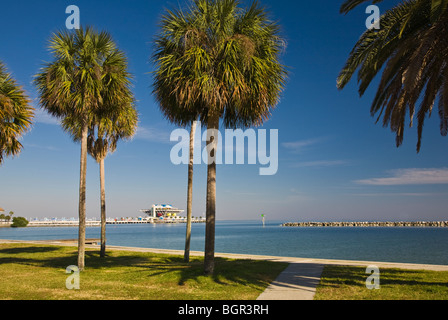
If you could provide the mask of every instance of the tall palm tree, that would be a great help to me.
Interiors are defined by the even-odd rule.
[[[187,200],[187,211],[186,234],[184,254],[184,261],[189,262],[190,251],[191,235],[192,213],[193,185],[194,159],[194,138],[197,125],[198,113],[186,111],[184,108],[180,108],[175,100],[170,101],[171,107],[164,110],[165,116],[169,121],[182,127],[186,127],[190,125],[189,159],[188,170]],[[165,97],[170,99],[173,97]]]
[[[46,64],[36,76],[34,80],[40,96],[39,101],[41,106],[54,116],[63,119],[68,116],[73,116],[80,120],[81,136],[81,147],[79,197],[78,269],[84,270],[85,264],[85,227],[86,215],[85,210],[87,149],[88,131],[88,119],[89,113],[95,112],[106,106],[103,102],[102,89],[104,84],[103,77],[103,65],[107,57],[116,50],[116,46],[108,32],[98,32],[90,27],[77,29],[73,32],[63,31],[56,33],[51,37],[49,47],[53,55],[54,61]]]
[[[154,57],[156,68],[154,75],[154,93],[159,103],[161,111],[168,117],[181,114],[180,123],[189,122],[197,116],[207,128],[208,135],[207,142],[208,157],[207,174],[206,226],[204,270],[206,274],[211,274],[214,270],[216,191],[216,164],[214,160],[218,143],[216,132],[219,128],[221,119],[225,128],[245,128],[262,124],[267,119],[278,102],[286,77],[286,69],[279,61],[279,55],[284,47],[284,42],[279,35],[279,26],[268,18],[267,12],[255,2],[247,8],[241,8],[237,0],[193,0],[188,10],[167,10],[161,21],[161,30],[155,42],[156,47]]]
[[[23,147],[19,140],[30,128],[32,123],[32,119],[34,115],[34,108],[31,107],[29,99],[23,90],[11,76],[7,71],[3,63],[0,60],[0,166],[3,162],[3,158],[6,156],[11,156],[18,155],[21,151]]]
[[[186,233],[186,237],[184,255],[184,261],[189,262],[190,251],[191,235],[192,213],[193,188],[193,182],[194,160],[194,140],[197,124],[196,120],[191,123],[190,133],[189,152],[188,179],[187,194],[187,214]]]
[[[339,89],[343,89],[358,69],[359,95],[363,95],[377,74],[382,72],[378,88],[371,106],[371,116],[378,114],[377,122],[383,116],[383,127],[390,126],[391,131],[396,133],[396,146],[402,145],[407,116],[412,127],[415,114],[418,124],[418,133],[417,152],[421,150],[422,135],[425,118],[431,115],[433,106],[437,103],[441,123],[440,127],[443,137],[448,133],[448,37],[448,0],[409,0],[398,4],[383,14],[381,18],[379,30],[372,29],[364,32],[352,50],[338,78],[337,85]],[[341,13],[346,13],[368,0],[348,0],[341,6]],[[375,4],[383,0],[374,0]]]

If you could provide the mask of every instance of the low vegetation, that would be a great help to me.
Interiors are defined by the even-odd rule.
[[[14,217],[12,222],[11,227],[16,228],[22,227],[26,227],[28,225],[29,221],[28,221],[23,217]]]

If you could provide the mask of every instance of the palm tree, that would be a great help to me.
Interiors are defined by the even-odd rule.
[[[193,188],[193,180],[194,158],[194,138],[197,126],[197,122],[193,121],[191,124],[190,135],[189,155],[188,176],[187,199],[187,216],[186,237],[184,255],[184,261],[189,263],[190,249],[191,236],[192,210]]]
[[[54,61],[45,65],[34,79],[40,96],[40,105],[52,115],[63,120],[66,116],[72,116],[80,120],[81,140],[81,149],[79,195],[79,224],[78,247],[78,270],[84,270],[85,264],[85,222],[86,218],[85,207],[86,183],[87,146],[88,136],[88,118],[89,114],[97,111],[104,107],[102,92],[104,83],[103,78],[104,72],[103,67],[106,57],[116,50],[116,46],[108,32],[97,32],[90,27],[77,29],[73,32],[61,31],[53,35],[50,41],[49,47],[54,57]]]
[[[153,58],[156,65],[154,76],[154,93],[159,103],[162,113],[169,118],[173,115],[182,115],[177,122],[188,123],[198,117],[207,128],[208,135],[207,142],[208,157],[207,174],[206,228],[204,270],[207,275],[214,272],[216,178],[216,164],[214,160],[217,147],[217,137],[216,132],[219,128],[221,119],[225,128],[245,128],[262,124],[267,119],[278,102],[286,77],[286,69],[279,61],[279,55],[284,47],[284,42],[279,35],[279,26],[268,18],[267,12],[255,2],[247,8],[241,8],[237,0],[194,0],[188,10],[167,10],[161,21],[161,30],[155,42],[155,53]]]
[[[383,116],[383,127],[389,126],[396,135],[396,147],[402,145],[406,120],[407,116],[412,127],[415,114],[418,124],[418,133],[417,152],[421,150],[422,135],[425,118],[431,115],[433,107],[437,102],[441,125],[441,133],[444,137],[448,131],[448,37],[448,0],[410,0],[401,3],[383,14],[380,21],[380,30],[371,29],[364,32],[352,50],[347,61],[338,78],[337,85],[339,89],[343,89],[358,69],[359,95],[363,95],[377,74],[382,72],[378,88],[371,106],[371,116],[378,114],[377,123]],[[346,13],[367,0],[348,0],[341,6],[341,13]],[[383,0],[374,0],[375,4]]]
[[[11,76],[7,71],[3,63],[0,60],[0,166],[3,162],[3,158],[6,156],[11,156],[18,155],[21,151],[23,147],[19,140],[30,128],[32,123],[32,119],[34,115],[34,108],[31,107],[29,99],[23,90]]]
[[[184,255],[184,261],[188,263],[190,254],[191,231],[192,215],[193,182],[194,162],[194,138],[196,130],[198,114],[193,112],[186,112],[183,108],[179,108],[176,104],[176,101],[170,102],[172,106],[171,109],[165,109],[165,117],[171,122],[180,126],[185,127],[190,123],[190,131],[189,154],[188,176],[187,197],[187,211],[186,234],[185,246]]]

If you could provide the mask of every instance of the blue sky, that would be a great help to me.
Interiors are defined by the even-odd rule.
[[[290,70],[289,80],[281,101],[271,118],[261,129],[279,129],[279,170],[274,176],[259,176],[259,165],[220,165],[217,174],[217,219],[259,219],[262,213],[270,220],[296,221],[301,220],[325,221],[344,220],[429,220],[448,219],[448,190],[447,139],[440,136],[437,114],[426,121],[421,154],[416,153],[416,128],[407,129],[402,147],[396,148],[394,134],[374,121],[369,112],[370,103],[377,87],[373,85],[361,99],[354,80],[342,92],[336,89],[336,78],[354,44],[364,30],[367,16],[364,5],[345,16],[338,13],[341,1],[328,0],[310,1],[261,0],[280,25],[289,46],[281,58]],[[134,79],[134,91],[140,116],[139,132],[132,141],[120,143],[117,151],[106,159],[106,189],[108,217],[137,216],[140,210],[156,203],[168,203],[186,209],[187,166],[174,166],[170,160],[170,151],[174,144],[168,137],[175,128],[163,118],[151,94],[151,43],[164,8],[179,4],[175,1],[106,0],[84,1],[12,1],[2,4],[0,27],[3,31],[0,52],[0,58],[32,99],[37,110],[33,128],[22,140],[24,149],[20,156],[7,159],[0,169],[0,206],[22,217],[77,217],[80,146],[59,128],[57,121],[39,109],[32,79],[44,62],[52,60],[46,46],[51,33],[65,27],[66,7],[74,3],[80,8],[82,24],[110,32],[120,48],[127,54]],[[87,214],[89,218],[99,217],[99,171],[96,163],[89,158],[87,180]],[[205,215],[206,166],[195,165],[193,216]]]

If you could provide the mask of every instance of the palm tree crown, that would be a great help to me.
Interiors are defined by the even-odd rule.
[[[49,45],[54,61],[45,65],[34,80],[40,95],[40,105],[52,115],[61,119],[69,115],[75,115],[85,120],[88,113],[95,109],[99,109],[103,104],[102,90],[103,82],[103,65],[107,62],[106,58],[111,56],[117,49],[110,35],[106,32],[97,32],[90,27],[78,29],[74,32],[60,31],[52,36]]]
[[[153,58],[156,65],[154,76],[154,93],[165,116],[172,121],[181,125],[188,125],[197,117],[206,124],[211,111],[224,120],[225,127],[247,127],[260,124],[270,116],[272,108],[277,104],[285,82],[286,71],[284,66],[280,63],[278,57],[284,46],[284,42],[279,35],[279,26],[269,19],[266,12],[255,3],[246,9],[240,8],[237,0],[194,0],[188,11],[168,10],[161,20],[161,31],[156,40],[156,50]]]
[[[23,90],[11,76],[7,71],[3,63],[0,60],[0,166],[3,162],[4,156],[13,156],[19,154],[23,147],[19,140],[21,136],[29,130],[31,126],[34,113],[34,108],[31,107],[29,99]]]
[[[88,152],[97,162],[105,158],[108,153],[114,153],[118,140],[131,138],[135,134],[138,122],[138,114],[135,108],[135,100],[130,87],[131,85],[132,76],[128,71],[128,64],[124,53],[117,49],[115,49],[105,56],[102,66],[100,97],[101,98],[97,108],[92,109],[87,112],[87,121],[89,130],[88,137]],[[70,134],[75,142],[80,142],[82,137],[82,118],[75,112],[64,117],[61,124],[64,130]]]

